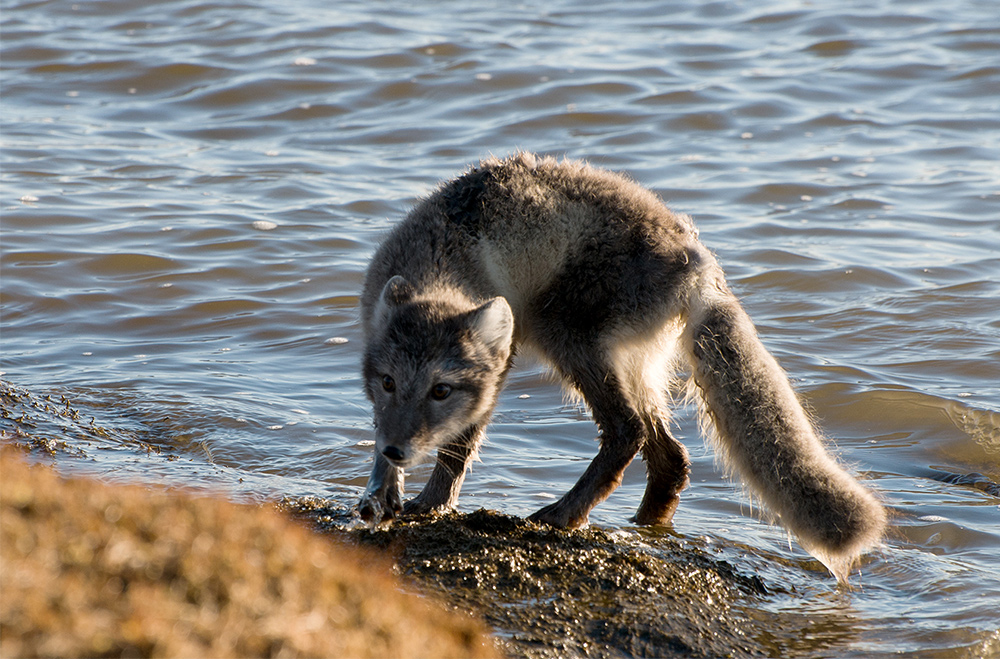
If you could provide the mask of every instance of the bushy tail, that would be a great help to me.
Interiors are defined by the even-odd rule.
[[[886,512],[874,495],[845,471],[825,450],[782,369],[761,343],[749,317],[719,277],[693,292],[684,343],[691,360],[694,386],[700,398],[703,426],[713,436],[726,464],[736,471],[765,504],[796,537],[801,546],[827,566],[843,583],[858,556],[879,542],[886,525]]]

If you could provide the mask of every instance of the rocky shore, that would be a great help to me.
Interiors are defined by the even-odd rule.
[[[307,530],[276,510],[131,486],[111,486],[84,479],[63,479],[45,465],[28,466],[14,447],[0,453],[0,547],[2,555],[0,574],[0,654],[4,657],[207,657],[491,657],[497,654],[484,624],[425,597],[404,592],[391,564],[375,551],[353,548]]]

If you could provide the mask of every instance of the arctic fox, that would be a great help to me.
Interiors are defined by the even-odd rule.
[[[699,240],[690,217],[670,211],[656,195],[623,176],[572,162],[521,153],[506,159],[490,159],[442,186],[416,206],[380,245],[368,269],[360,301],[365,340],[363,363],[364,388],[374,407],[375,443],[373,470],[358,509],[363,520],[376,523],[404,514],[449,509],[455,504],[468,467],[479,446],[518,346],[536,351],[589,407],[601,435],[596,457],[568,493],[530,518],[563,528],[587,525],[589,512],[620,484],[625,467],[641,452],[647,468],[647,487],[634,519],[639,524],[669,523],[689,478],[690,461],[685,447],[669,433],[669,383],[683,359],[691,371],[690,390],[700,404],[703,425],[725,461],[807,549],[843,581],[858,556],[881,540],[887,516],[879,501],[828,455],[781,368],[758,339],[753,324],[726,283],[720,265]],[[437,448],[437,463],[422,493],[403,504],[403,471]]]

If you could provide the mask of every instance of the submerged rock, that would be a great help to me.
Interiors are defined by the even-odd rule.
[[[95,417],[83,412],[77,402],[64,395],[38,395],[0,379],[0,439],[11,445],[40,454],[89,458],[94,448],[122,448],[147,454],[160,452],[161,447],[141,436],[140,432],[106,426],[96,422]]]

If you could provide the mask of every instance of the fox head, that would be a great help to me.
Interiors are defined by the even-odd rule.
[[[363,374],[366,393],[373,404],[376,450],[396,467],[410,467],[434,449],[446,445],[472,426],[487,422],[509,366],[512,349],[514,321],[510,307],[504,298],[496,297],[478,306],[452,291],[419,293],[401,276],[395,276],[386,283],[373,310],[363,361]]]

